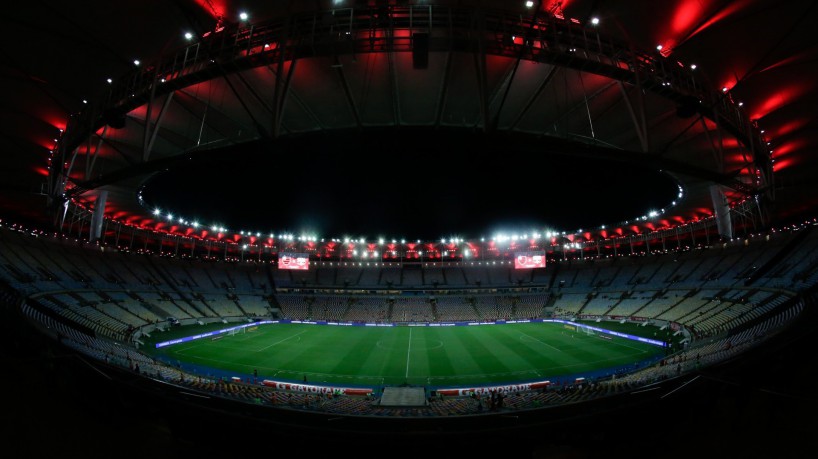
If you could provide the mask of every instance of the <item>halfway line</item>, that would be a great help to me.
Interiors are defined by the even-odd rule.
[[[411,349],[412,330],[411,326],[409,329],[410,329],[409,343],[407,351],[407,360],[405,377],[408,378],[409,366],[409,356]]]

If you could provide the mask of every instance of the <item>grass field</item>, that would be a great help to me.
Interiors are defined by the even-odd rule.
[[[223,324],[181,327],[162,333],[155,333],[144,349],[160,359],[183,366],[205,376],[237,376],[244,379],[257,371],[259,379],[300,382],[306,378],[309,383],[372,387],[403,384],[445,387],[498,384],[550,380],[608,372],[664,355],[664,349],[650,344],[613,336],[604,338],[571,330],[558,323],[540,323],[439,327],[360,327],[281,323],[258,326],[256,330],[216,339],[203,338],[156,349],[153,343],[227,327]]]

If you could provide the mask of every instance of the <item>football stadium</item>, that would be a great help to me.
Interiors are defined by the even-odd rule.
[[[815,427],[813,377],[818,240],[815,183],[816,112],[814,4],[677,0],[673,2],[356,0],[284,1],[178,0],[144,2],[22,5],[8,20],[3,184],[0,188],[0,299],[3,309],[7,441],[37,457],[62,453],[87,457],[275,454],[428,457],[495,454],[517,457],[583,457],[792,456],[806,446]]]

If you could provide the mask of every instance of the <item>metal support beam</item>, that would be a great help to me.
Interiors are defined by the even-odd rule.
[[[161,124],[173,98],[174,92],[170,92],[166,97],[155,123],[151,127],[151,108],[153,104],[153,98],[148,104],[144,130],[143,149],[142,162],[147,162],[153,149],[158,131],[159,131]]]
[[[343,71],[343,66],[340,62],[338,55],[334,56],[334,63],[333,68],[335,69],[346,98],[349,107],[354,118],[357,126],[360,129],[362,125],[359,112],[347,80]]]
[[[639,139],[643,152],[649,152],[649,147],[647,125],[644,107],[644,103],[641,91],[637,90],[637,98],[639,102],[639,115],[638,117],[626,89],[621,81],[616,81],[619,87],[625,103],[634,125],[634,129]]]

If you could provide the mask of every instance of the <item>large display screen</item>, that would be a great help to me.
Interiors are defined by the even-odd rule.
[[[309,270],[309,256],[305,253],[288,253],[280,253],[278,259],[278,269],[304,270]]]
[[[539,251],[537,252],[519,252],[515,254],[515,269],[521,269],[542,268],[546,266],[546,259],[544,251]]]

